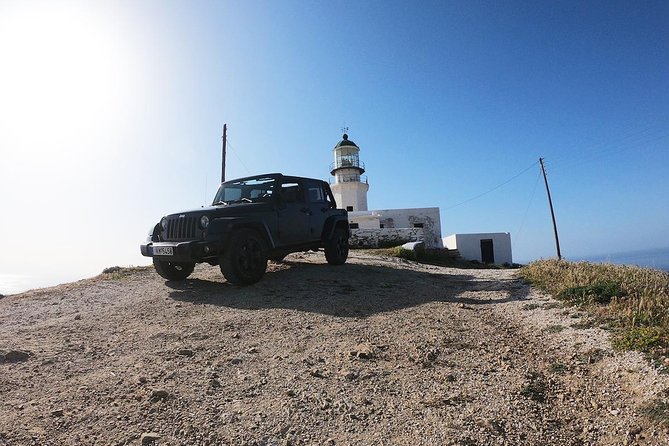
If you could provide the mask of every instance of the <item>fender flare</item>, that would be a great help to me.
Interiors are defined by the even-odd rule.
[[[267,243],[270,248],[275,248],[276,244],[267,225],[264,221],[241,217],[220,217],[212,220],[207,229],[209,236],[214,236],[219,235],[226,238],[235,231],[242,228],[250,228],[255,230],[266,239]]]
[[[344,216],[337,215],[331,216],[326,219],[323,229],[322,238],[323,241],[329,240],[333,236],[335,229],[340,227],[345,229],[349,238],[351,234],[349,226],[348,218]]]

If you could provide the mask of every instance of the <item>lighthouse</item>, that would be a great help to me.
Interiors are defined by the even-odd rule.
[[[334,157],[334,161],[331,165],[331,173],[335,178],[335,182],[330,186],[338,207],[347,209],[349,211],[368,211],[367,198],[367,194],[369,186],[366,178],[361,176],[365,171],[364,163],[360,162],[359,155],[360,149],[354,142],[348,139],[348,135],[344,133],[341,140],[333,149]]]

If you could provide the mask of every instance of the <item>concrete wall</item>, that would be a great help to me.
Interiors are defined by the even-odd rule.
[[[408,242],[417,241],[424,241],[424,230],[420,228],[384,228],[382,229],[351,229],[351,236],[349,240],[350,246],[354,248],[372,248],[398,246]]]
[[[493,251],[494,259],[496,264],[513,263],[510,233],[478,233],[476,234],[454,234],[443,238],[443,244],[445,248],[458,250],[462,258],[466,260],[473,260],[482,261],[480,240],[492,239],[493,243]]]
[[[349,223],[357,223],[360,229],[380,229],[380,216],[372,211],[371,213],[359,213],[354,217],[352,217],[349,211]]]
[[[416,225],[422,225],[424,242],[427,248],[442,248],[440,214],[438,206],[432,208],[389,209],[383,210],[376,210],[365,212],[349,212],[349,221],[353,223],[358,223],[360,228],[369,228],[368,220],[371,216],[378,218],[378,222],[377,229],[383,224],[383,229],[404,228],[416,228]]]

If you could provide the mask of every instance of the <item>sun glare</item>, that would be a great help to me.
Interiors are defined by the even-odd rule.
[[[105,122],[119,112],[127,86],[129,58],[103,11],[94,11],[96,2],[59,4],[48,2],[17,2],[13,7],[0,11],[0,54],[2,65],[0,72],[0,136],[15,149],[39,147],[40,143],[55,143],[93,135],[104,130]]]

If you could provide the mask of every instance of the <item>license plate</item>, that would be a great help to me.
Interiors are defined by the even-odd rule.
[[[169,246],[154,246],[153,249],[153,254],[155,255],[172,256],[173,254],[173,247]]]

